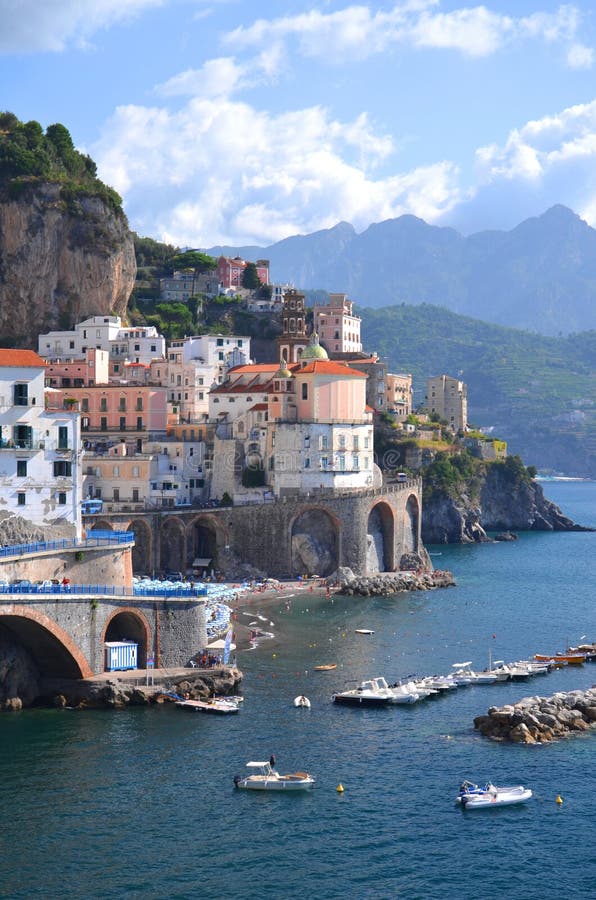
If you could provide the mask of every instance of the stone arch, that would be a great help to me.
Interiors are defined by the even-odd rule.
[[[190,565],[197,559],[208,559],[213,561],[212,565],[216,567],[218,550],[227,543],[227,536],[223,524],[220,519],[212,515],[200,515],[190,523],[188,530],[187,552]]]
[[[185,547],[185,531],[184,524],[177,516],[165,516],[160,519],[159,526],[159,550],[160,570],[165,571],[179,571],[185,573],[187,566]]]
[[[113,531],[114,527],[113,523],[107,519],[94,519],[93,523],[91,528],[86,528],[86,532],[89,533],[93,531]]]
[[[315,574],[325,577],[335,571],[339,567],[340,551],[340,524],[338,519],[323,507],[313,506],[302,510],[291,522],[290,529],[292,575],[305,574]]]
[[[417,552],[419,548],[420,540],[419,540],[421,524],[420,519],[420,507],[418,499],[415,494],[410,494],[407,500],[405,510],[406,514],[404,523],[403,548],[402,552]]]
[[[154,566],[153,559],[153,543],[152,530],[150,524],[147,520],[140,518],[135,518],[129,524],[126,530],[134,533],[135,541],[132,551],[132,569],[135,574],[142,574],[140,573],[152,574]]]
[[[388,503],[381,501],[372,506],[369,512],[367,524],[367,545],[366,568],[367,575],[379,572],[395,571],[395,513]]]
[[[91,677],[93,672],[86,657],[66,631],[44,613],[29,607],[12,604],[0,605],[0,624],[20,643],[24,646],[34,660],[43,676],[77,679]]]
[[[151,649],[151,629],[145,617],[138,609],[124,607],[114,611],[105,622],[102,637],[102,646],[107,641],[131,641],[137,643],[138,647],[137,655],[138,663],[138,668],[146,668],[147,658]]]

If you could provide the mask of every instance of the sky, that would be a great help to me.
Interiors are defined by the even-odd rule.
[[[590,0],[562,4],[545,0],[489,0],[483,5],[456,0],[412,0],[351,3],[329,0],[0,0],[0,108],[46,127],[58,121],[68,128],[78,149],[94,157],[100,178],[120,192],[131,228],[139,234],[182,247],[268,245],[292,235],[312,233],[346,220],[360,233],[371,224],[408,213],[466,234],[488,229],[509,229],[561,202],[596,227],[596,5]]]

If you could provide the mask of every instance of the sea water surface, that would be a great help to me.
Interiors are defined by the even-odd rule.
[[[244,707],[236,717],[213,718],[166,708],[90,712],[34,710],[0,716],[0,897],[5,898],[407,898],[596,897],[596,732],[549,745],[525,747],[493,743],[474,733],[472,721],[490,707],[527,696],[591,686],[596,680],[596,664],[560,670],[528,682],[464,688],[411,707],[356,709],[334,706],[331,692],[367,677],[383,675],[390,681],[415,673],[448,672],[454,662],[470,660],[481,669],[489,657],[510,660],[596,638],[595,585],[596,533],[521,534],[515,543],[430,548],[435,566],[454,571],[456,588],[367,599],[288,596],[240,614],[243,622],[257,621],[275,637],[237,658],[244,675]],[[274,752],[279,771],[308,770],[318,778],[313,791],[296,795],[257,794],[234,790],[233,779],[250,759],[268,759]],[[462,779],[530,785],[535,797],[524,806],[463,813],[453,802]],[[578,523],[596,526],[596,483],[545,484],[545,493]],[[292,699],[303,692],[312,702],[311,710],[293,708]],[[315,672],[314,665],[337,663],[333,672]],[[358,627],[374,629],[373,636],[355,634]]]

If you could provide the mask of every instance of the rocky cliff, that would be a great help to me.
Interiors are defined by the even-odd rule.
[[[37,348],[37,335],[44,332],[72,328],[76,322],[93,315],[124,314],[136,274],[136,265],[133,238],[124,215],[99,196],[82,195],[66,199],[60,185],[51,181],[34,184],[17,199],[4,198],[0,201],[0,344],[4,346]]]
[[[589,530],[567,518],[555,504],[545,498],[541,485],[532,479],[523,480],[513,478],[506,468],[499,466],[489,466],[471,496],[464,488],[455,494],[437,490],[423,502],[422,535],[425,544],[446,543],[463,543],[488,540],[486,532],[519,530],[550,531],[580,531]]]

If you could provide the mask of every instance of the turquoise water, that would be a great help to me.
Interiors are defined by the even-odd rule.
[[[585,635],[596,640],[594,567],[596,534],[522,534],[517,542],[465,547],[431,547],[434,564],[454,571],[457,588],[361,601],[336,598],[330,603],[310,595],[283,599],[249,613],[276,635],[257,650],[240,654],[245,702],[239,716],[220,719],[182,713],[172,708],[113,712],[31,711],[0,717],[1,898],[59,898],[405,898],[588,897],[596,895],[594,800],[596,793],[596,733],[541,747],[513,747],[489,742],[473,732],[472,719],[492,706],[532,694],[587,687],[596,681],[596,664],[555,672],[525,684],[470,687],[406,709],[355,709],[333,706],[330,694],[350,681],[381,674],[391,680],[413,673],[447,672],[453,662],[467,660],[482,668],[492,656],[508,659],[561,649]],[[314,791],[302,795],[263,795],[234,791],[232,779],[249,759],[267,758],[274,751],[280,770],[308,769],[318,777]],[[526,806],[464,813],[452,803],[462,778],[528,784],[536,797]],[[572,519],[596,526],[596,483],[548,483],[546,492]],[[312,700],[312,710],[294,709],[291,699],[302,692]],[[314,665],[337,662],[334,672],[316,673]],[[374,628],[372,637],[354,634],[357,627]]]

